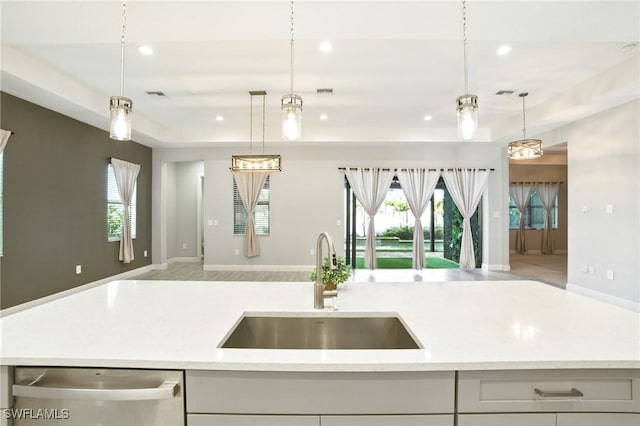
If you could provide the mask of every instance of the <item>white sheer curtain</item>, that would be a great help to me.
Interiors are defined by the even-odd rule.
[[[7,143],[10,136],[11,136],[11,132],[6,130],[0,129],[0,153],[2,153]]]
[[[129,215],[130,206],[136,185],[136,180],[141,166],[137,164],[131,163],[118,159],[112,158],[111,162],[114,171],[114,175],[124,210],[124,218],[120,243],[119,260],[125,263],[130,263],[134,258],[134,252],[133,243],[131,235],[131,219]]]
[[[374,217],[384,201],[387,192],[390,187],[394,174],[392,170],[356,168],[358,169],[346,169],[345,174],[357,199],[360,203],[369,217],[369,221],[365,252],[365,256],[364,263],[366,268],[375,269],[376,265],[375,244],[375,222]]]
[[[243,205],[247,213],[247,218],[245,226],[245,232],[243,248],[245,257],[254,257],[259,256],[260,252],[259,243],[255,230],[254,219],[254,214],[260,194],[269,173],[265,172],[233,172],[233,176],[235,180]]]
[[[468,270],[475,268],[475,257],[470,219],[475,211],[488,182],[489,170],[463,169],[455,169],[441,172],[448,190],[459,211],[463,217],[463,232],[462,236],[459,265],[461,269]]]
[[[529,203],[532,185],[528,183],[517,182],[510,185],[510,191],[513,199],[520,214],[519,223],[519,227],[516,233],[515,249],[517,253],[523,254],[526,253],[525,224],[524,225],[525,213],[525,209]]]
[[[536,185],[537,191],[545,210],[544,229],[543,227],[542,237],[541,252],[544,254],[553,254],[553,240],[552,217],[552,211],[554,203],[559,191],[559,183],[542,183]]]
[[[413,240],[413,260],[412,265],[414,269],[419,270],[423,269],[425,261],[424,248],[424,236],[421,218],[428,206],[440,176],[440,172],[426,169],[404,169],[397,172],[399,181],[415,220]]]

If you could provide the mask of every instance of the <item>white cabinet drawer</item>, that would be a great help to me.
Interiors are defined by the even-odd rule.
[[[640,370],[520,370],[511,371],[460,372],[458,388],[458,411],[463,413],[486,412],[535,412],[539,411],[550,412],[568,411],[619,412],[640,412]]]
[[[454,412],[454,372],[369,372],[365,373],[345,372],[298,372],[214,371],[187,370],[185,380],[187,413],[235,414],[400,414],[445,414]]]
[[[523,413],[521,414],[463,414],[458,416],[458,426],[556,426],[556,415],[551,413]]]
[[[189,414],[187,417],[187,426],[320,426],[320,420],[318,416],[286,416],[268,415],[264,416],[252,415],[219,415],[197,414]]]
[[[454,426],[454,419],[453,415],[400,415],[396,416],[380,415],[375,416],[321,416],[321,426]]]
[[[559,413],[557,416],[557,426],[636,426],[640,425],[640,414],[622,413]]]

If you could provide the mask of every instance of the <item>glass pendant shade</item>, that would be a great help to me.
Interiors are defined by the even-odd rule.
[[[121,141],[127,141],[131,140],[132,120],[132,101],[128,98],[120,96],[114,96],[110,98],[110,138]]]
[[[303,102],[301,96],[294,94],[288,94],[283,96],[281,101],[282,117],[282,135],[284,140],[289,141],[301,141],[302,125],[302,108]]]
[[[457,97],[457,107],[458,139],[465,140],[473,139],[477,135],[478,127],[478,99],[476,95],[468,94]]]
[[[523,160],[539,158],[543,156],[543,145],[541,139],[525,139],[514,141],[509,143],[508,148],[508,158],[514,160]]]
[[[281,155],[263,155],[236,155],[232,156],[232,171],[246,172],[257,171],[281,171]]]

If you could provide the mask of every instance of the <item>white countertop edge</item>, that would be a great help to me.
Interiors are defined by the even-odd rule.
[[[478,362],[408,363],[381,363],[369,362],[337,363],[245,362],[162,361],[158,360],[119,360],[91,359],[81,360],[76,358],[70,359],[42,358],[5,358],[0,361],[1,366],[46,366],[69,367],[104,368],[157,369],[242,371],[299,372],[356,372],[441,371],[521,370],[585,369],[640,369],[640,360],[629,360],[575,361],[569,360],[547,361],[512,361]]]

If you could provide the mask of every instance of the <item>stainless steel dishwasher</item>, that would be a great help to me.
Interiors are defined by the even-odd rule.
[[[183,371],[118,369],[17,367],[15,371],[13,390],[14,404],[10,412],[15,426],[37,425],[82,426],[154,426],[158,425],[181,426],[185,424],[183,381]]]

